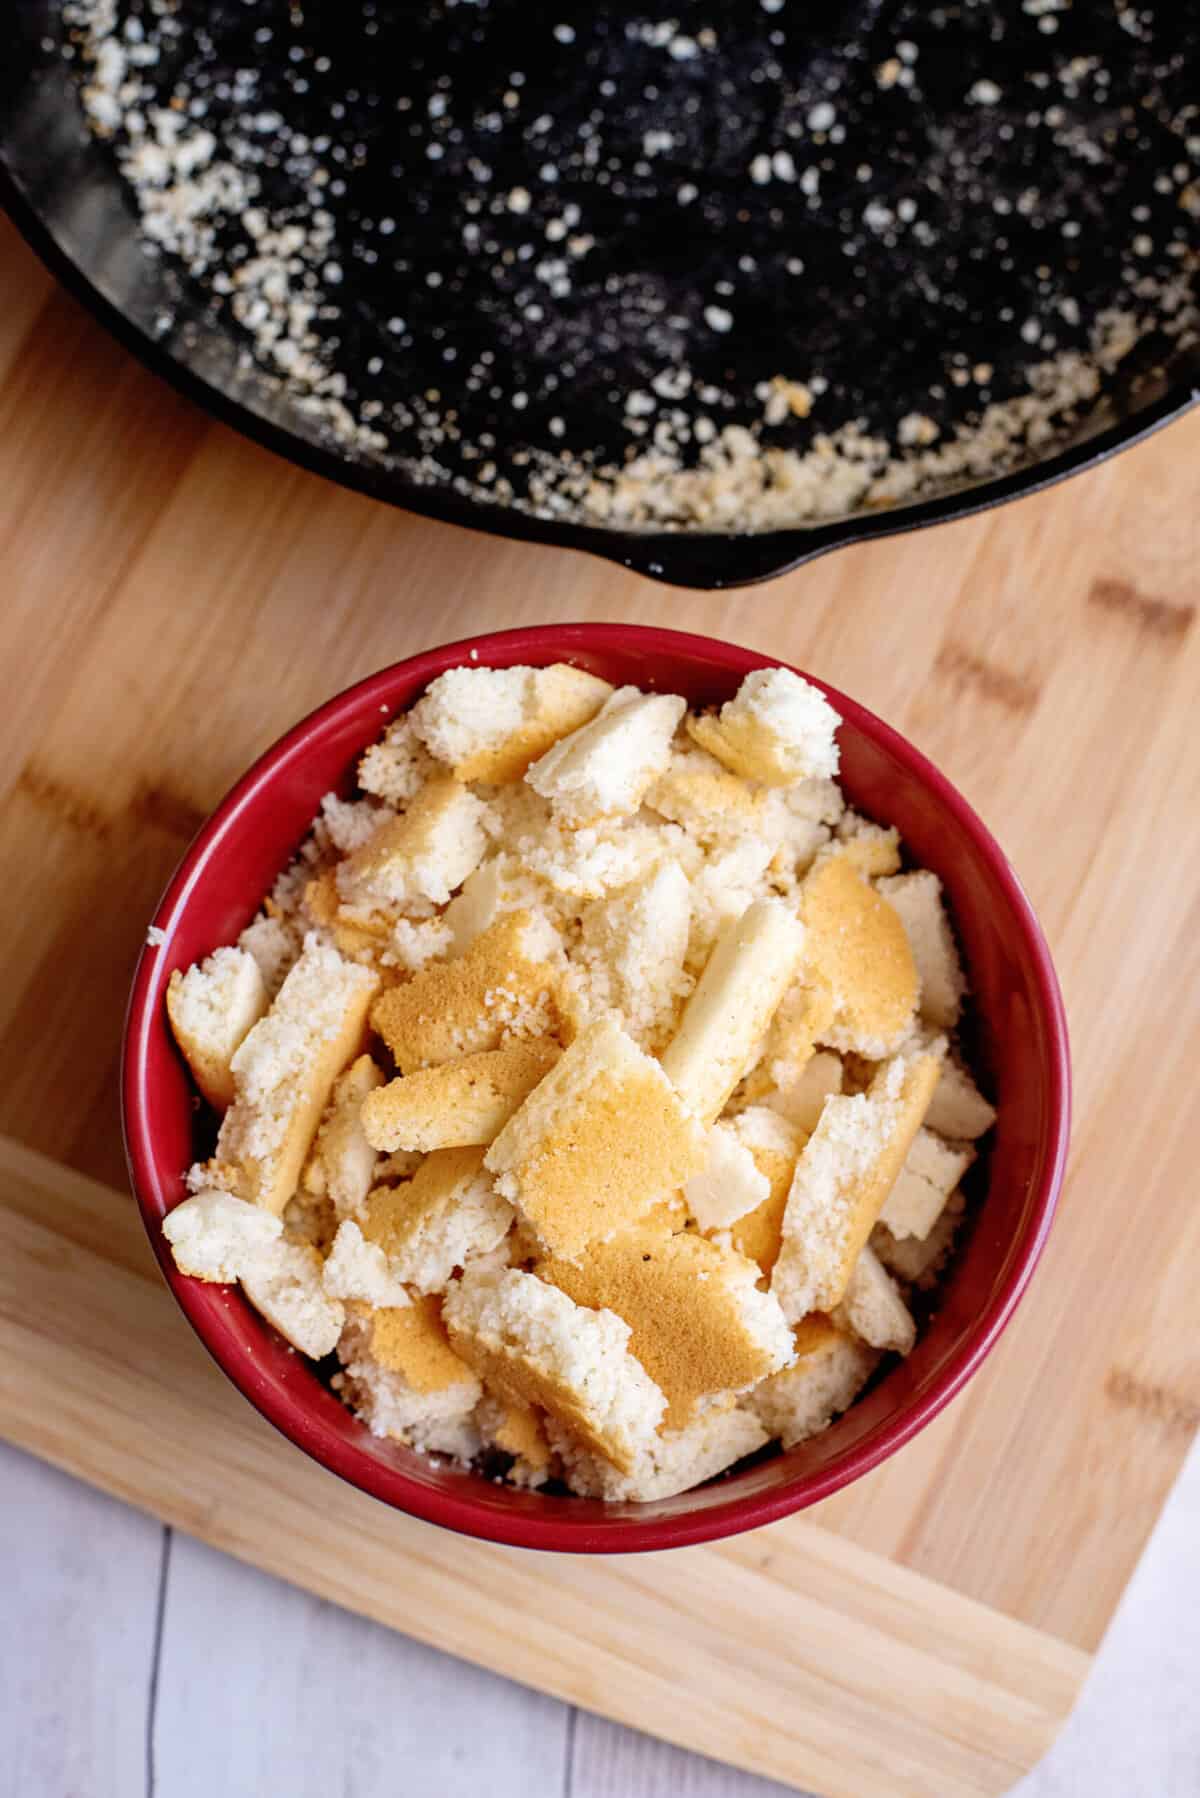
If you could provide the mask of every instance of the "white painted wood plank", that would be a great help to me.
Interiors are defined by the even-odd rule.
[[[213,1794],[287,1793],[287,1798],[475,1798],[558,1798],[564,1787],[569,1711],[559,1703],[415,1643],[177,1535],[173,1539],[166,1593],[153,1741],[157,1798],[213,1798]]]
[[[1200,1710],[1196,1702],[1200,1647],[1200,1446],[1195,1445],[1117,1611],[1080,1702],[1062,1735],[1040,1766],[1019,1785],[1011,1798],[1104,1798],[1153,1793],[1153,1798],[1195,1798],[1200,1791]]]
[[[147,1717],[164,1531],[162,1525],[0,1442],[0,1790],[30,1798],[135,1798],[147,1791]]]
[[[794,1790],[673,1747],[668,1744],[583,1712],[577,1714],[567,1798],[796,1798]]]

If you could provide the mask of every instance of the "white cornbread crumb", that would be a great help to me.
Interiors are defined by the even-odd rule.
[[[530,767],[527,778],[534,790],[550,801],[557,814],[568,824],[586,824],[600,817],[626,815],[636,810],[656,776],[666,769],[675,728],[686,709],[684,700],[668,695],[647,695],[625,686],[612,693],[593,720],[559,742]]]
[[[234,1079],[230,1062],[244,1039],[268,1007],[269,995],[256,960],[245,949],[224,947],[184,972],[175,969],[168,984],[167,1009],[174,1035],[205,1098],[216,1109],[223,1111],[234,1101]]]

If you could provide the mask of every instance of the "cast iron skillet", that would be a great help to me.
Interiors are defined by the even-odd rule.
[[[129,350],[206,410],[288,459],[350,487],[422,514],[505,536],[585,550],[682,587],[707,589],[761,582],[840,545],[965,515],[1031,492],[1091,465],[1184,411],[1200,394],[1200,365],[1193,350],[1164,359],[1132,388],[1118,381],[1069,441],[997,478],[963,482],[931,499],[801,527],[753,533],[616,529],[541,517],[412,480],[394,468],[330,444],[281,389],[247,368],[230,331],[206,313],[196,292],[165,260],[147,259],[139,245],[136,220],[111,161],[85,133],[72,78],[54,48],[59,9],[53,0],[18,0],[12,38],[0,72],[0,201],[45,263]]]

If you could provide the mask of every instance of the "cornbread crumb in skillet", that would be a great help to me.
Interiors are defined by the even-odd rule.
[[[906,866],[897,830],[848,810],[837,781],[836,715],[814,687],[778,669],[750,676],[722,711],[697,720],[679,697],[618,688],[564,666],[449,670],[359,758],[361,796],[325,795],[307,839],[238,943],[174,979],[167,1009],[219,1119],[214,1156],[187,1172],[188,1197],[163,1223],[181,1272],[242,1285],[250,1302],[303,1354],[340,1358],[332,1387],[374,1432],[536,1490],[552,1482],[612,1502],[649,1502],[713,1477],[774,1438],[788,1446],[828,1426],[885,1360],[910,1351],[967,1213],[959,1182],[996,1115],[935,1025],[956,1025],[966,986],[936,877]],[[224,1065],[233,1099],[220,1117]]]
[[[269,995],[256,960],[245,949],[224,947],[184,972],[174,970],[167,987],[167,1011],[175,1038],[204,1097],[215,1110],[225,1111],[234,1099],[234,1082],[230,1062],[243,1040],[268,1007]]]

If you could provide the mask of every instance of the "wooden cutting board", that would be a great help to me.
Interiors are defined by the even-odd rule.
[[[49,280],[6,227],[0,233],[0,543],[2,554],[0,769],[0,1222],[0,1434],[245,1559],[468,1658],[672,1740],[835,1798],[1000,1794],[1042,1753],[1065,1717],[1200,1418],[1200,1343],[1194,1327],[1200,1248],[1190,1096],[1200,1043],[1200,926],[1195,839],[1199,808],[1200,415],[1066,486],[957,526],[839,553],[766,588],[723,595],[681,595],[584,557],[498,542],[404,516],[316,481],[210,423],[126,358]],[[149,913],[192,830],[250,758],[312,705],[373,668],[440,640],[499,625],[590,618],[658,619],[773,651],[852,692],[915,739],[981,809],[1025,879],[1056,953],[1074,1034],[1078,1112],[1070,1177],[1051,1247],[1015,1324],[966,1395],[891,1463],[816,1510],[746,1539],[646,1559],[566,1562],[451,1539],[342,1487],[269,1430],[208,1363],[154,1272],[123,1180],[116,1068],[125,993]]]

